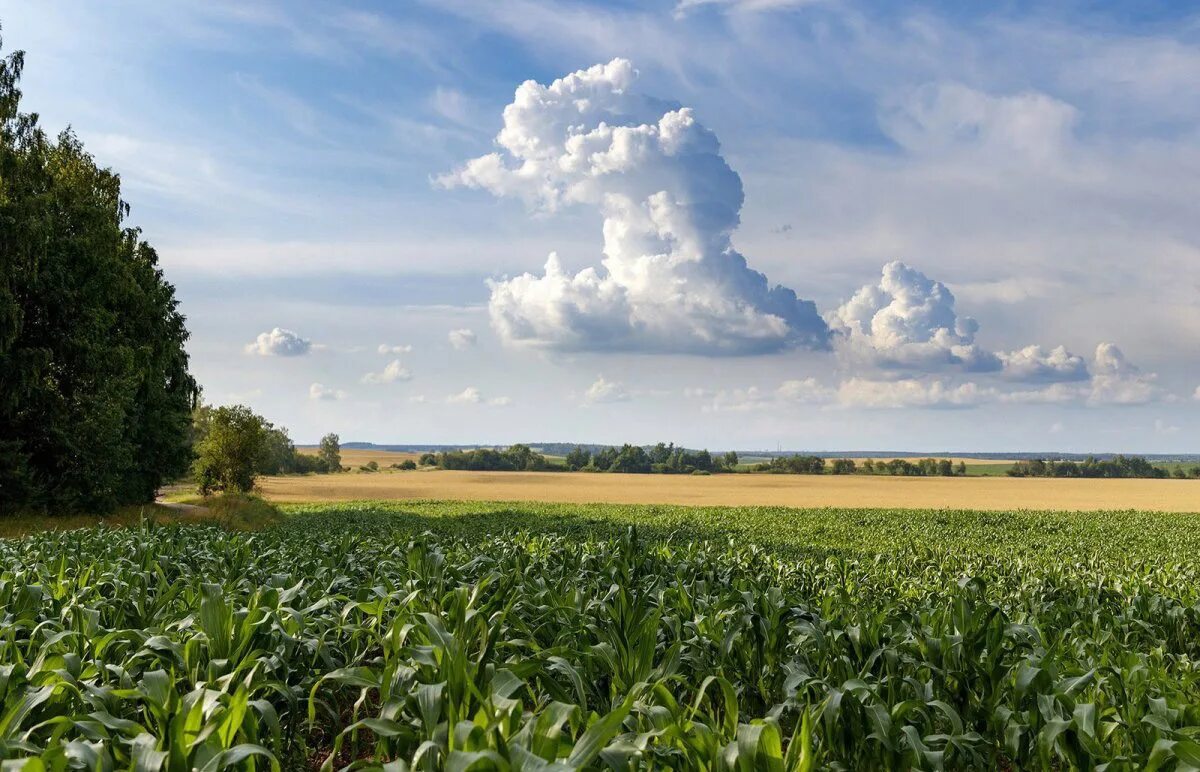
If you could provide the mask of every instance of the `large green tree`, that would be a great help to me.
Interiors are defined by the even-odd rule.
[[[0,508],[101,509],[124,503],[150,501],[162,481],[185,472],[191,457],[189,442],[190,414],[197,392],[183,347],[188,335],[171,285],[164,280],[155,251],[125,222],[130,210],[120,195],[120,176],[99,166],[70,131],[51,138],[38,126],[37,116],[20,111],[22,55],[18,52],[0,60]]]

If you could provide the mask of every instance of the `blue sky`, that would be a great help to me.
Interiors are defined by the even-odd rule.
[[[5,51],[26,49],[25,103],[53,131],[70,124],[100,161],[121,172],[133,221],[157,247],[188,314],[194,369],[210,402],[246,402],[307,442],[328,431],[375,442],[660,441],[724,448],[1196,451],[1200,406],[1200,16],[1180,3],[872,3],[770,0],[640,3],[514,2],[310,3],[0,2]],[[528,79],[527,107],[504,111]]]

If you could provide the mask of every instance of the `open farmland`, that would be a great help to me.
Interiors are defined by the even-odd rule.
[[[386,468],[393,464],[408,460],[416,461],[420,457],[420,453],[415,453],[374,449],[341,448],[340,452],[342,464],[353,470],[372,461],[376,462],[381,468]],[[314,446],[297,446],[296,451],[311,455],[316,455],[318,449]]]
[[[388,769],[1096,769],[1194,769],[1200,752],[1197,742],[1200,516],[1132,513],[1015,513],[752,509],[427,503],[293,506],[290,520],[252,535],[204,525],[49,532],[0,542],[3,678],[0,749],[9,761],[38,756],[45,768],[227,769],[383,768]]]
[[[606,474],[551,472],[483,472],[424,470],[367,474],[275,477],[260,480],[265,496],[276,502],[350,501],[368,499],[406,500],[425,499],[448,500],[591,502],[731,506],[842,507],[1075,510],[1128,509],[1181,512],[1200,512],[1200,484],[1193,480],[1008,478],[1004,477],[926,478],[854,475],[834,476],[756,474],[697,476]]]

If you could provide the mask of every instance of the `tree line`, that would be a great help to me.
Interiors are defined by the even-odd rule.
[[[518,444],[502,450],[487,448],[468,450],[457,450],[422,454],[417,463],[421,466],[432,466],[449,470],[490,471],[545,471],[553,468],[545,456],[533,450],[528,445]]]
[[[1048,460],[1038,459],[1017,461],[1007,472],[1007,476],[1016,477],[1093,478],[1165,478],[1173,476],[1180,478],[1200,478],[1200,465],[1187,470],[1177,467],[1173,473],[1162,467],[1155,465],[1143,457],[1118,455],[1110,459],[1100,459],[1090,456],[1080,462],[1068,460]]]
[[[860,466],[854,459],[840,458],[829,461],[823,457],[812,455],[795,455],[774,458],[754,466],[756,472],[783,474],[820,474],[847,475],[856,474],[906,476],[940,476],[949,477],[966,475],[966,465],[962,462],[955,464],[949,459],[926,458],[913,461],[898,458],[885,461],[867,460]]]
[[[38,124],[37,115],[21,112],[22,51],[0,59],[0,510],[75,510],[104,511],[119,505],[151,501],[161,484],[186,472],[191,460],[189,425],[198,392],[183,345],[189,336],[172,285],[165,280],[156,253],[137,228],[128,226],[129,207],[121,196],[120,177],[111,170],[101,168],[69,129],[51,138]]]
[[[738,455],[733,450],[718,456],[706,450],[696,451],[661,442],[647,449],[641,446],[625,444],[620,447],[606,447],[594,452],[578,445],[565,458],[566,468],[573,471],[617,472],[621,473],[706,474],[735,471],[739,463]]]

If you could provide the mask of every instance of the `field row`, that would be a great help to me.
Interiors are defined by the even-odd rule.
[[[7,760],[39,756],[48,768],[168,770],[242,768],[522,769],[1092,769],[1194,768],[1200,759],[1198,658],[1200,517],[1128,513],[1000,513],[534,505],[395,503],[291,507],[287,521],[254,534],[206,526],[92,529],[0,541],[0,751]]]

